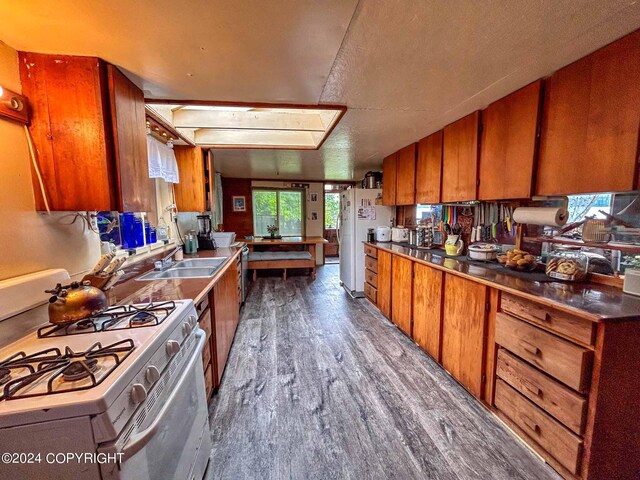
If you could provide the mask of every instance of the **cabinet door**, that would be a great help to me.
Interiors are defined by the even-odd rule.
[[[440,361],[440,347],[442,323],[441,318],[443,272],[416,262],[414,266],[413,295],[413,324],[412,337],[418,345],[435,359]]]
[[[205,179],[208,175],[205,171],[205,159],[201,147],[181,146],[175,146],[174,149],[179,171],[180,183],[174,185],[174,190],[176,205],[179,211],[186,212],[202,212],[207,210],[207,198],[205,188]]]
[[[149,177],[144,93],[113,65],[107,65],[111,121],[113,130],[115,166],[119,180],[119,210],[137,212],[142,211],[149,212],[152,221],[157,222],[157,214],[155,181]]]
[[[482,135],[479,174],[479,200],[531,198],[535,168],[535,159],[540,108],[541,79],[531,84],[489,105],[482,113],[483,130]]]
[[[377,273],[378,277],[377,300],[377,306],[387,318],[391,319],[391,303],[392,259],[392,254],[379,249],[377,265],[378,269]]]
[[[445,127],[444,135],[442,181],[442,189],[441,198],[442,202],[474,201],[477,197],[477,185],[479,126],[480,112],[477,111]]]
[[[434,204],[440,202],[442,171],[443,131],[441,130],[426,137],[419,141],[417,149],[416,178],[416,203],[421,204]]]
[[[487,286],[450,274],[445,274],[445,288],[443,314],[442,339],[442,365],[463,385],[477,397],[481,398],[483,379],[484,341],[486,326],[486,316]]]
[[[23,93],[29,100],[32,117],[29,126],[49,208],[62,211],[117,210],[114,166],[112,159],[112,144],[105,126],[108,113],[106,74],[105,63],[95,57],[79,57],[19,52],[20,75]],[[36,172],[32,170],[36,209],[45,211],[46,207]]]
[[[213,322],[215,354],[215,385],[219,386],[227,361],[228,357],[233,341],[239,318],[238,291],[238,281],[237,270],[232,267],[228,267],[226,271],[213,288],[212,293],[213,297],[211,301],[214,315]]]
[[[415,205],[415,180],[416,158],[416,144],[414,143],[399,150],[397,154],[396,183],[396,205]]]
[[[397,164],[396,160],[397,156],[395,152],[394,154],[387,156],[383,161],[383,196],[382,201],[383,205],[392,206],[396,205],[396,172]]]
[[[629,35],[558,71],[546,81],[537,175],[536,194],[549,195],[634,190],[637,186],[638,141],[640,110],[640,30]]]
[[[406,335],[411,336],[412,316],[412,291],[413,261],[407,259],[393,254],[392,263],[392,301],[391,299],[392,314],[391,318],[394,324],[398,326]]]

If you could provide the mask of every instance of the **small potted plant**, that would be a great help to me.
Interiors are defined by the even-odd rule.
[[[270,234],[270,238],[273,239],[277,239],[282,237],[279,235],[277,235],[279,229],[278,229],[277,225],[269,225],[267,226],[267,230]]]

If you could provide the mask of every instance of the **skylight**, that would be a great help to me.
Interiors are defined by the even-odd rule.
[[[211,148],[318,149],[346,111],[346,107],[318,105],[308,106],[249,104],[232,104],[208,102],[167,102],[148,100],[147,107],[171,124],[179,133],[197,145]]]

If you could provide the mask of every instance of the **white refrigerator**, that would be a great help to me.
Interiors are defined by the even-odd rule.
[[[375,200],[383,191],[379,189],[368,189],[352,188],[341,193],[340,202],[340,211],[338,221],[338,233],[340,265],[340,283],[352,297],[359,297],[364,296],[364,252],[363,241],[366,241],[368,229],[380,226],[390,226],[393,218],[393,209],[389,207],[375,204]]]

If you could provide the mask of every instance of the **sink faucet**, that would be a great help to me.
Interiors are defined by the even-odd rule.
[[[181,247],[177,247],[161,260],[154,262],[154,266],[155,270],[163,271],[169,268],[174,264],[173,257],[179,250],[180,252]]]

